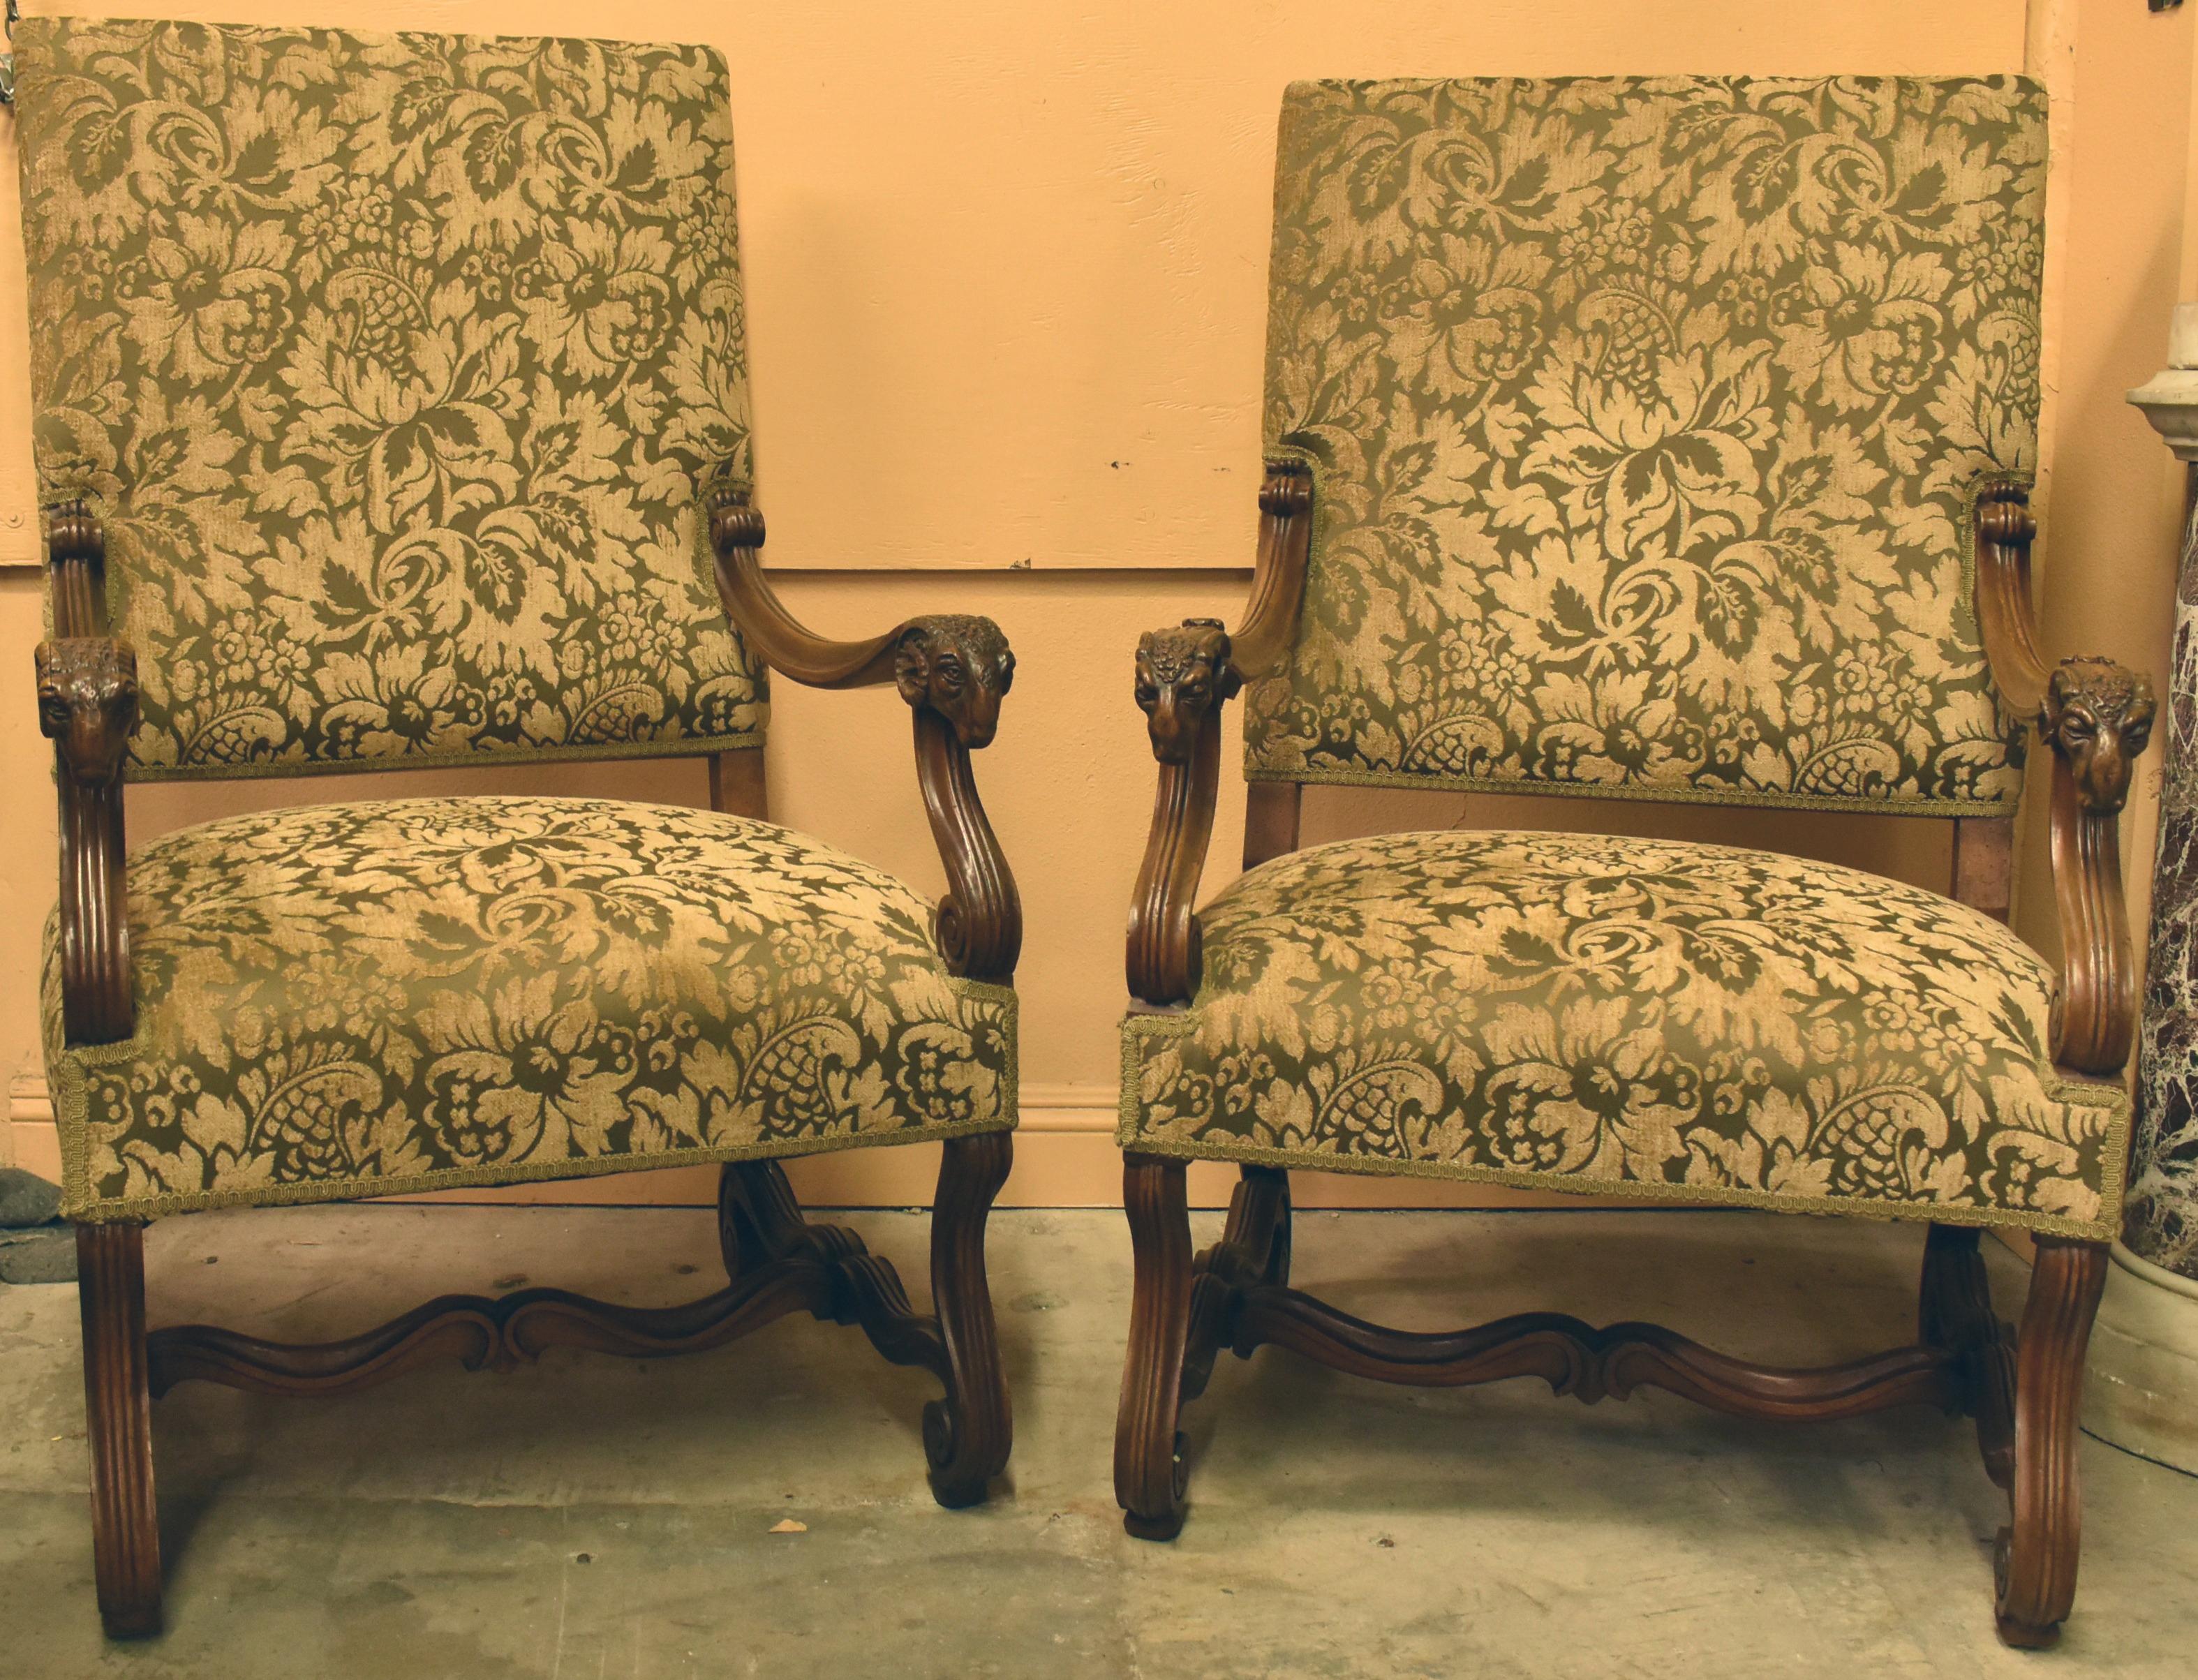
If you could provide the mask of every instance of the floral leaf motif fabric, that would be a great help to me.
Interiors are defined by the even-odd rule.
[[[90,500],[104,520],[116,631],[139,649],[144,710],[129,770],[145,779],[501,757],[652,755],[755,744],[765,724],[765,678],[727,625],[703,560],[695,491],[718,468],[748,476],[748,415],[725,67],[712,50],[689,47],[32,18],[16,35],[38,472],[44,501]]]
[[[1201,912],[1205,981],[1186,1013],[1131,1015],[1125,1024],[1121,1144],[1147,1153],[1783,1208],[2001,1224],[2105,1241],[2115,1232],[2128,1129],[2127,1098],[2118,1084],[2067,1081],[2054,1070],[2048,1046],[2053,975],[2009,930],[1978,912],[1908,885],[1774,853],[1576,834],[1399,834],[1313,847],[1248,871]]]
[[[1249,689],[1247,768],[1254,779],[1514,788],[1772,805],[2007,811],[2019,793],[2021,735],[1991,690],[1969,590],[1969,520],[1978,485],[2034,472],[2045,135],[2044,93],[2021,79],[1568,79],[1300,83],[1282,108],[1271,288],[1265,427],[1270,449],[1312,463],[1317,518],[1306,603],[1288,666]]]
[[[130,1042],[73,1049],[61,1044],[58,962],[49,950],[45,985],[48,1065],[61,1119],[67,1216],[81,1220],[137,1218],[226,1204],[321,1200],[894,1143],[1012,1127],[1015,1115],[1015,997],[1008,989],[949,977],[927,933],[927,908],[906,887],[853,859],[775,824],[685,808],[573,799],[500,798],[323,805],[239,817],[166,835],[131,859],[128,893],[138,1024]]]

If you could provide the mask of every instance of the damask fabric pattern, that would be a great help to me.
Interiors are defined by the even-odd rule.
[[[1399,834],[1313,847],[1250,870],[1201,912],[1205,980],[1189,1011],[1125,1020],[1121,1143],[1146,1153],[1786,1208],[2003,1224],[2099,1239],[2114,1234],[2127,1133],[2127,1100],[2119,1084],[2064,1079],[2049,1060],[2051,974],[2006,927],[1949,899],[1880,878],[1769,852],[1575,834]]]
[[[705,561],[696,491],[715,469],[749,476],[749,429],[726,73],[704,48],[37,18],[17,26],[17,55],[38,471],[45,503],[88,499],[105,525],[113,623],[139,652],[144,707],[129,773],[156,779],[468,759],[656,754],[755,744],[766,721],[765,677],[728,627]]]
[[[771,823],[678,807],[552,799],[458,799],[318,805],[235,817],[165,836],[132,858],[128,882],[137,1032],[123,1044],[63,1048],[57,962],[49,949],[45,984],[47,1055],[64,1148],[66,1215],[79,1220],[132,1218],[224,1204],[323,1200],[909,1142],[1012,1127],[1015,1116],[1015,997],[1008,989],[949,977],[927,933],[927,908],[909,889],[853,859]]]
[[[1317,512],[1308,594],[1290,664],[1249,690],[1247,767],[1256,779],[1490,787],[1755,804],[2008,811],[2017,799],[2021,735],[1990,689],[1971,597],[1969,518],[1981,482],[2027,480],[2035,468],[2045,127],[2043,91],[2019,79],[1573,79],[1300,83],[1282,112],[1265,421],[1270,450],[1312,464]]]

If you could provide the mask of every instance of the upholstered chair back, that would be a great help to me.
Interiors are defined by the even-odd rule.
[[[1971,518],[1980,489],[2035,470],[2045,118],[2043,93],[2020,79],[1572,79],[1304,83],[1288,91],[1281,123],[1265,420],[1270,451],[1311,462],[1317,507],[1307,597],[1288,666],[1252,685],[1247,769],[1254,779],[1545,790],[1753,804],[1975,814],[2010,810],[2020,788],[2019,734],[1989,684],[1971,593]]]
[[[38,485],[49,508],[84,501],[102,523],[113,625],[137,649],[143,709],[128,770],[140,778],[718,750],[757,743],[765,719],[765,680],[728,625],[712,584],[697,490],[714,473],[748,477],[748,421],[726,69],[706,48],[32,18],[16,33]]]

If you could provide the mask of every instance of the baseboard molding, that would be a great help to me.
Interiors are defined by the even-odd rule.
[[[1114,1142],[1115,1093],[1109,1086],[1028,1084],[1023,1087],[1014,1169],[997,1205],[1020,1208],[1119,1207],[1121,1204],[1121,1157]],[[930,1204],[938,1171],[940,1145],[846,1151],[787,1163],[788,1176],[805,1204],[817,1206],[918,1206]],[[1643,1204],[1424,1180],[1322,1173],[1293,1174],[1293,1200],[1304,1209],[1367,1209],[1638,1206]],[[717,1168],[697,1166],[599,1177],[565,1183],[449,1191],[394,1200],[468,1204],[711,1206],[716,1200]],[[61,1166],[52,1109],[44,1080],[32,1076],[14,1082],[0,1160],[58,1182]],[[1194,1162],[1189,1174],[1194,1206],[1224,1206],[1238,1174],[1227,1165]]]
[[[6,1125],[0,1129],[0,1164],[20,1168],[57,1183],[61,1171],[60,1151],[52,1109],[44,1078],[27,1077],[16,1078],[10,1086]]]

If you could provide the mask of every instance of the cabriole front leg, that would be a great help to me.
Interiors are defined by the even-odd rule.
[[[1003,1131],[951,1138],[945,1142],[933,1217],[932,1270],[934,1305],[945,1353],[946,1397],[924,1409],[924,1439],[933,1495],[941,1505],[954,1509],[983,1502],[990,1481],[1005,1468],[1013,1438],[1010,1404],[1002,1363],[985,1264],[985,1233],[989,1213],[1012,1164],[1012,1134]]]
[[[2084,1377],[2085,1355],[2105,1281],[2108,1250],[2102,1243],[2040,1236],[2018,1344],[2011,1527],[2000,1533],[1996,1560],[1997,1627],[2002,1640],[2012,1646],[2038,1649],[2053,1644],[2073,1602],[2080,1544],[2078,1420]]]
[[[104,1630],[112,1639],[149,1636],[161,1631],[161,1567],[152,1450],[141,1224],[117,1223],[76,1227],[97,1599]]]
[[[1125,1206],[1133,1244],[1134,1288],[1125,1369],[1119,1410],[1114,1480],[1126,1532],[1135,1538],[1166,1541],[1178,1534],[1184,1517],[1187,1473],[1178,1427],[1190,1317],[1192,1254],[1184,1162],[1131,1154],[1125,1159]]]

